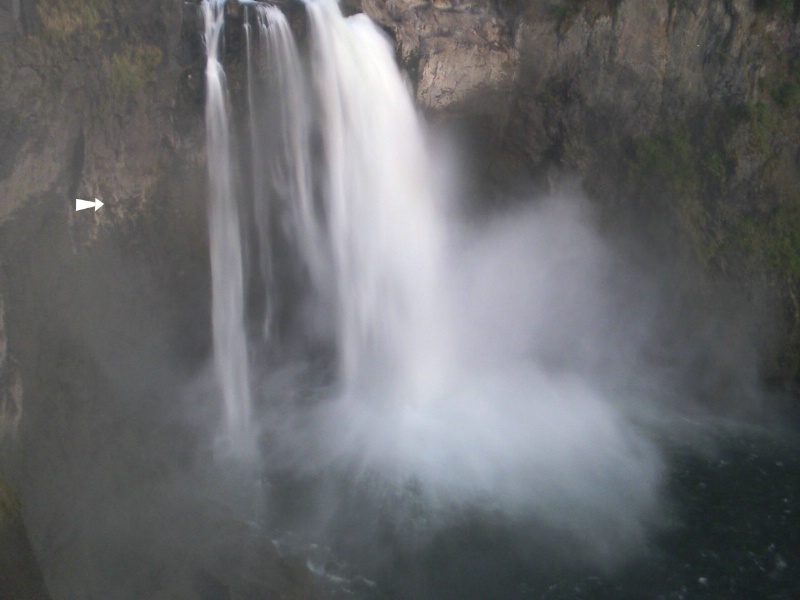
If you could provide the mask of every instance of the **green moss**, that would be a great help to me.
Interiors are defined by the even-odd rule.
[[[748,161],[756,159],[760,162],[761,178],[768,178],[770,166],[785,143],[787,127],[791,127],[781,109],[767,99],[751,103],[732,106],[722,116],[718,125],[719,133],[716,143],[718,147],[737,153],[743,152],[750,157]],[[737,137],[740,141],[733,143],[733,137]]]
[[[679,229],[679,234],[686,240],[697,258],[704,264],[710,264],[718,255],[721,244],[719,206],[709,199],[717,196],[728,177],[731,160],[726,154],[724,146],[714,143],[718,133],[714,129],[691,131],[687,124],[680,124],[661,132],[633,140],[631,155],[628,162],[629,173],[637,190],[653,199],[673,218]]]
[[[38,4],[37,9],[43,28],[44,35],[51,40],[62,42],[76,36],[84,36],[95,37],[98,33],[101,22],[107,17],[109,10],[108,0],[49,0]]]
[[[542,92],[537,95],[536,100],[538,104],[545,106],[556,106],[558,103],[558,97],[549,87]]]
[[[771,95],[775,103],[782,109],[793,109],[800,106],[800,60],[798,60],[788,66],[785,75],[778,77],[773,86]]]
[[[762,212],[741,216],[733,229],[733,242],[751,256],[760,260],[784,279],[794,282],[800,282],[800,206],[782,206],[768,212]]]
[[[773,89],[773,99],[780,107],[785,109],[793,107],[800,103],[800,83],[791,80],[789,81],[785,81],[778,85],[774,91]]]
[[[625,163],[630,192],[644,210],[669,224],[674,230],[676,240],[713,274],[746,279],[753,276],[768,283],[784,313],[780,354],[774,372],[787,379],[800,377],[800,203],[796,194],[795,143],[798,122],[792,108],[796,92],[784,83],[793,81],[794,72],[787,69],[778,86],[772,87],[769,81],[764,82],[764,88],[777,90],[771,95],[763,95],[758,102],[732,105],[699,112],[695,117],[630,141]],[[743,183],[759,193],[746,196],[734,187]]]
[[[706,157],[706,161],[705,170],[713,177],[720,181],[724,181],[727,174],[727,169],[722,155],[716,151],[711,151]]]
[[[684,127],[679,127],[664,133],[640,138],[634,142],[634,152],[637,166],[640,176],[654,178],[671,192],[682,196],[695,194],[700,187],[695,152],[688,130]]]
[[[750,138],[755,144],[754,149],[765,156],[769,154],[771,143],[771,138],[778,121],[774,112],[766,102],[760,101],[747,106]]]
[[[712,262],[729,249],[760,257],[763,263],[779,275],[782,280],[800,281],[800,208],[786,207],[748,217],[737,215],[725,202],[726,188],[739,152],[756,157],[760,168],[758,177],[769,181],[786,124],[778,107],[768,102],[759,102],[744,106],[735,106],[696,125],[696,129],[690,132],[688,125],[680,124],[659,133],[634,140],[631,170],[639,188],[647,191],[669,206],[700,259],[705,263]],[[745,140],[738,150],[734,139]]]
[[[111,62],[111,91],[115,100],[121,101],[134,95],[155,79],[156,70],[162,59],[162,54],[159,48],[149,45],[143,44],[141,45],[127,45],[119,52],[114,55]]]
[[[767,100],[747,105],[736,105],[689,123],[678,124],[658,133],[633,140],[628,164],[629,174],[638,193],[654,199],[678,224],[679,234],[688,240],[696,256],[705,264],[722,266],[731,263],[726,257],[730,254],[754,259],[775,273],[782,282],[800,283],[800,208],[788,197],[763,203],[775,209],[744,216],[726,201],[730,177],[735,178],[734,168],[741,161],[751,161],[754,175],[768,187],[781,163],[779,152],[784,146],[786,120],[777,106]]]
[[[559,2],[551,2],[548,6],[550,13],[557,21],[557,27],[560,31],[568,29],[571,25],[575,17],[579,15],[583,9],[587,9],[587,18],[592,21],[599,16],[610,11],[608,0],[599,2],[590,0],[566,0]]]
[[[770,12],[791,17],[795,15],[800,7],[800,0],[754,0],[754,6],[757,11],[762,12]]]
[[[578,14],[580,7],[573,3],[558,3],[550,5],[550,11],[553,16],[560,21],[563,21],[571,18]]]
[[[96,59],[99,55],[97,51],[100,40],[110,37],[113,27],[111,0],[42,0],[36,4],[41,28],[18,39],[14,46],[14,62],[19,65],[32,67],[47,83],[50,93],[61,88],[62,84],[60,77],[69,67],[71,58],[83,61]]]
[[[776,209],[740,216],[732,226],[726,240],[726,250],[736,253],[759,268],[768,269],[778,284],[788,326],[784,336],[776,370],[785,378],[791,380],[800,378],[800,206],[781,206]]]

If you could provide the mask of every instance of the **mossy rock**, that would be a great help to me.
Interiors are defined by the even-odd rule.
[[[754,6],[756,11],[776,14],[788,18],[794,19],[800,11],[800,0],[754,0]]]
[[[797,181],[793,142],[799,123],[790,114],[796,100],[794,88],[798,68],[793,63],[782,71],[777,84],[767,81],[764,88],[775,90],[774,98],[766,96],[758,102],[738,103],[701,111],[699,115],[629,140],[622,172],[628,184],[632,198],[646,198],[640,205],[651,214],[656,213],[674,234],[674,242],[713,277],[726,278],[746,286],[753,282],[762,282],[774,297],[778,334],[775,364],[767,367],[767,377],[794,383],[800,378],[800,208],[796,192]]]
[[[63,42],[74,36],[81,36],[93,38],[97,36],[100,24],[107,18],[110,11],[110,3],[105,0],[51,0],[37,4],[38,15],[42,25],[43,33],[52,41]]]
[[[124,46],[121,51],[114,55],[111,62],[111,91],[117,102],[122,101],[144,89],[149,84],[154,83],[156,70],[162,59],[162,54],[159,48],[149,45],[143,44],[138,46],[130,45]]]

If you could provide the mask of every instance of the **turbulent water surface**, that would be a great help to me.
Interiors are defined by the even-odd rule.
[[[395,554],[392,561],[364,576],[359,570],[364,564],[336,558],[331,548],[304,545],[290,535],[281,540],[287,550],[303,553],[315,569],[326,592],[335,598],[381,599],[385,598],[612,599],[768,598],[786,600],[796,598],[800,585],[796,566],[800,558],[800,519],[798,515],[800,452],[796,442],[776,441],[768,432],[744,431],[719,424],[707,427],[689,425],[683,432],[693,443],[666,444],[669,466],[665,493],[671,504],[665,524],[651,535],[645,550],[612,569],[602,569],[574,561],[574,549],[550,537],[548,532],[494,515],[468,517],[420,548]],[[699,441],[706,451],[699,451],[695,443]]]

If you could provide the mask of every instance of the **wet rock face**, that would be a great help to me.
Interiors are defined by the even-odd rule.
[[[0,67],[0,120],[4,133],[0,148],[0,222],[19,207],[45,197],[66,214],[75,197],[99,197],[106,202],[104,222],[113,228],[157,199],[159,188],[170,173],[190,166],[203,171],[202,96],[190,86],[192,69],[199,60],[198,39],[183,30],[184,11],[193,16],[194,6],[175,1],[165,3],[143,2],[126,7],[104,0],[67,0],[57,3],[26,3],[33,13],[29,26],[16,28],[14,35],[0,36],[0,52],[7,58]],[[90,240],[98,231],[76,229],[76,243]]]
[[[460,112],[488,112],[502,114],[508,110],[510,95],[515,83],[518,53],[514,47],[511,31],[493,5],[487,2],[450,1],[420,2],[366,0],[362,5],[363,10],[373,18],[394,31],[400,60],[415,78],[417,101],[423,107],[439,111]]]
[[[769,19],[755,10],[752,0],[719,3],[699,0],[649,2],[598,0],[512,2],[404,0],[362,0],[361,9],[394,33],[400,59],[412,77],[420,105],[451,113],[505,111],[513,101],[515,123],[527,125],[518,132],[530,144],[552,142],[541,128],[546,106],[556,100],[565,106],[568,130],[578,138],[588,113],[604,115],[619,137],[645,133],[708,102],[749,102],[758,98],[759,80],[770,67],[770,55],[797,46],[797,26],[777,15]],[[532,163],[540,161],[546,149],[529,148]]]

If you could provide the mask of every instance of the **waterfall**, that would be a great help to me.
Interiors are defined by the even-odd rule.
[[[265,307],[263,328],[268,344],[275,301],[274,245],[280,217],[284,222],[284,232],[305,264],[311,291],[333,307],[340,383],[350,397],[373,395],[377,386],[394,390],[391,395],[415,402],[434,393],[445,369],[448,312],[440,285],[444,226],[441,208],[436,202],[421,124],[395,61],[390,40],[364,15],[344,19],[335,0],[310,0],[306,5],[309,22],[312,82],[306,79],[306,69],[285,16],[274,6],[254,5],[255,28],[246,17],[245,27],[250,170],[252,177],[253,210]],[[212,179],[227,178],[215,188],[215,205],[233,232],[237,217],[231,191],[229,156],[222,147],[212,167]],[[235,356],[240,356],[240,278],[228,282],[236,292],[215,287],[215,301],[228,333],[236,322]],[[223,109],[210,89],[222,75],[209,80],[209,112]],[[237,261],[228,256],[225,276],[233,277],[242,272]],[[246,376],[246,360],[219,357],[231,366],[243,367],[239,374]],[[216,77],[220,67],[209,43],[209,68]],[[311,157],[314,131],[321,141],[320,156]],[[240,245],[225,237],[220,246],[239,253]],[[218,290],[236,305],[216,301]],[[216,148],[210,131],[210,153]]]
[[[224,437],[231,453],[242,458],[254,452],[254,438],[251,421],[251,407],[248,356],[244,319],[244,281],[240,226],[233,169],[227,107],[226,79],[219,55],[224,19],[224,0],[203,0],[201,7],[204,19],[207,56],[206,80],[207,90],[206,113],[208,167],[210,191],[209,208],[210,250],[212,285],[212,322],[215,372],[224,403]]]
[[[590,542],[612,534],[621,541],[639,539],[644,522],[655,508],[661,463],[653,444],[628,423],[625,411],[569,358],[606,352],[609,337],[601,333],[605,247],[574,210],[531,211],[472,227],[452,215],[437,185],[447,162],[434,154],[386,35],[363,14],[345,18],[334,0],[304,0],[307,33],[301,52],[285,16],[275,6],[246,4],[243,118],[235,120],[247,128],[233,166],[223,73],[218,58],[223,4],[205,1],[208,58],[208,136],[215,365],[225,404],[226,432],[239,455],[255,450],[254,421],[265,435],[265,463],[275,468],[380,482],[378,496],[403,495],[410,484],[431,507],[492,500],[510,512],[534,513]],[[241,227],[259,246],[258,272],[243,273]],[[264,286],[245,312],[244,287]],[[253,370],[253,394],[259,414],[251,414],[248,366]],[[240,219],[237,206],[251,209],[252,219]],[[255,347],[248,365],[248,341]],[[620,513],[617,505],[637,507]],[[255,329],[264,336],[246,338]]]
[[[340,384],[347,397],[415,403],[436,395],[447,370],[449,336],[446,295],[440,285],[445,226],[441,207],[436,201],[422,127],[406,86],[395,63],[392,46],[386,36],[363,14],[345,20],[334,0],[309,0],[306,4],[310,36],[310,81],[285,15],[272,5],[247,6],[245,20],[247,118],[249,143],[246,173],[250,172],[254,223],[264,303],[263,335],[269,345],[277,288],[273,254],[279,228],[303,261],[310,292],[335,315],[335,344]],[[206,30],[208,99],[207,106],[214,348],[216,372],[224,401],[226,435],[238,454],[253,448],[244,295],[245,285],[238,206],[237,197],[246,186],[237,185],[231,157],[232,144],[227,115],[225,77],[219,58],[224,0],[205,0],[202,4]],[[313,135],[321,148],[312,157]]]
[[[436,393],[444,373],[449,337],[444,291],[440,286],[445,229],[441,206],[437,205],[421,124],[397,66],[392,47],[385,35],[363,14],[344,20],[334,0],[309,0],[306,4],[310,25],[312,69],[324,149],[324,182],[322,186],[326,230],[324,240],[331,258],[334,279],[340,378],[346,393],[354,396],[393,397],[400,401],[417,402]]]
[[[272,255],[275,230],[274,223],[275,217],[288,215],[291,226],[288,234],[298,246],[314,281],[320,281],[329,270],[321,240],[321,231],[315,211],[312,190],[312,163],[310,151],[312,116],[305,70],[289,24],[283,13],[274,6],[256,5],[255,10],[258,34],[257,48],[248,47],[248,81],[254,193],[254,212],[261,255],[262,275],[267,305],[264,332],[269,338],[275,280]]]

